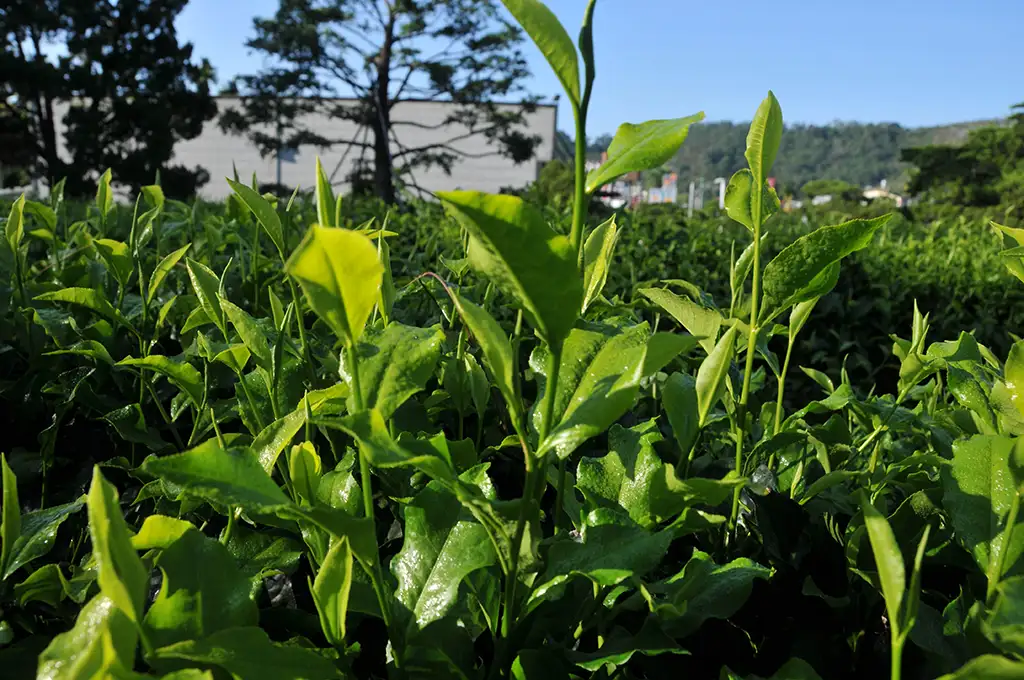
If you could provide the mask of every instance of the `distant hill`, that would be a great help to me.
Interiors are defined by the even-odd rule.
[[[838,179],[858,185],[877,185],[883,178],[898,192],[906,181],[907,166],[899,161],[902,148],[934,144],[956,144],[962,142],[970,130],[980,127],[1005,124],[1004,120],[994,119],[922,128],[907,128],[894,123],[837,123],[825,126],[797,125],[787,127],[772,174],[786,192],[795,192],[808,181],[815,179]],[[709,181],[716,177],[727,177],[746,165],[744,157],[745,141],[749,123],[711,122],[693,126],[686,141],[670,165],[678,173],[681,183],[702,177]],[[606,135],[592,141],[589,154],[596,157],[611,138]],[[571,143],[558,145],[571,149]],[[563,142],[569,140],[560,133]]]

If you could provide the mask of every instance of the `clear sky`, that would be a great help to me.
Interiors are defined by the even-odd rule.
[[[1024,65],[1019,48],[1024,23],[1024,0],[703,0],[598,0],[595,18],[595,45],[598,76],[590,113],[589,136],[613,131],[622,122],[681,116],[704,110],[708,120],[748,120],[769,88],[779,97],[786,121],[821,124],[837,121],[896,122],[913,127],[1006,116],[1011,105],[1024,100]],[[260,57],[248,54],[243,42],[252,34],[252,17],[272,15],[278,0],[191,0],[177,22],[180,38],[194,43],[197,56],[207,57],[217,70],[219,83],[259,68]],[[525,48],[533,73],[528,88],[548,98],[561,90],[539,52],[529,43]],[[587,0],[547,0],[575,40]],[[564,103],[559,112],[559,128],[571,132],[572,118]]]

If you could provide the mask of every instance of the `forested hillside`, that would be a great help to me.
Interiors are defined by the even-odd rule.
[[[884,178],[894,187],[902,187],[907,178],[907,164],[900,162],[901,149],[934,144],[955,144],[963,141],[970,130],[985,126],[1003,124],[1002,120],[987,120],[924,128],[907,128],[895,123],[838,123],[826,126],[794,125],[786,129],[773,173],[781,184],[784,191],[798,191],[806,182],[816,179],[838,179],[858,185],[874,185]],[[749,123],[711,122],[693,126],[685,143],[671,164],[672,169],[678,171],[681,179],[727,177],[746,164],[743,156]],[[602,135],[592,140],[589,149],[595,155],[606,148],[612,135]],[[568,141],[565,135],[559,134],[563,143]],[[571,144],[562,144],[567,148],[571,149]]]

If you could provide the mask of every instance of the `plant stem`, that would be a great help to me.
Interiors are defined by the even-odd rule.
[[[752,287],[750,309],[749,332],[742,389],[737,411],[737,423],[735,461],[735,468],[737,475],[742,473],[744,435],[746,428],[747,407],[758,331],[757,321],[760,292],[760,259],[761,191],[756,189],[752,204],[754,230],[753,239]],[[730,521],[730,526],[734,528],[738,513],[741,488],[737,487],[734,492]]]
[[[258,431],[252,433],[257,435],[264,429],[265,425],[253,399],[252,395],[245,381],[243,372],[239,369],[237,376],[239,384],[252,412]]]
[[[556,536],[560,531],[563,522],[562,518],[564,514],[563,509],[566,475],[566,462],[564,458],[559,460],[554,511],[554,529]]]
[[[300,347],[308,373],[311,387],[315,387],[315,377],[313,365],[305,333],[302,308],[294,282],[290,277],[287,277],[291,296],[295,311],[295,316],[299,335]]]
[[[1008,514],[1004,529],[998,557],[992,560],[989,568],[986,598],[986,602],[990,604],[1005,569],[1007,556],[1014,527],[1016,523],[1020,508],[1020,492],[1014,494]]]
[[[574,185],[575,189],[572,222],[570,234],[570,243],[577,252],[578,266],[582,273],[584,266],[583,240],[582,235],[586,212],[585,179],[586,138],[585,133],[585,114],[576,110],[575,115],[576,138],[575,143],[574,173]]]
[[[890,680],[900,680],[901,678],[902,656],[903,646],[902,642],[897,642],[894,640],[891,646],[891,667]]]
[[[783,399],[787,374],[795,338],[791,336],[788,341],[787,349],[784,361],[778,383],[778,389],[775,416],[773,427],[773,436],[778,435],[782,420],[783,406]]]

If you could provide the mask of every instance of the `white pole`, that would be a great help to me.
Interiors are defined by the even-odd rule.
[[[719,177],[720,178],[715,178],[714,183],[718,184],[719,192],[719,209],[724,211],[725,205],[725,196],[726,192],[727,182],[725,178]]]
[[[692,217],[694,209],[695,197],[695,184],[692,180],[689,184],[688,211],[688,217]]]

